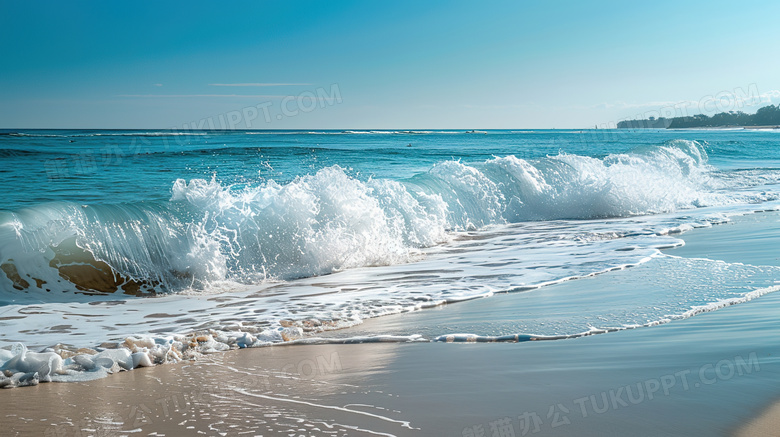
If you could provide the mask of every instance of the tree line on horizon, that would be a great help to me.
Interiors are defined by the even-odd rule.
[[[766,106],[757,110],[756,114],[750,114],[740,111],[721,112],[710,116],[699,114],[691,116],[668,118],[663,117],[620,121],[616,126],[620,129],[647,129],[717,127],[738,127],[761,126],[780,126],[780,104]]]

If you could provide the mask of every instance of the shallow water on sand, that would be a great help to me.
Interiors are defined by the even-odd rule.
[[[777,247],[780,243],[780,212],[766,212],[733,217],[732,221],[709,228],[693,230],[681,235],[684,245],[662,251],[640,265],[572,281],[568,281],[521,293],[512,293],[474,301],[461,305],[451,305],[430,311],[386,317],[376,321],[369,321],[348,331],[328,333],[328,337],[385,333],[400,335],[418,334],[426,338],[444,341],[518,341],[538,339],[521,335],[529,333],[552,336],[580,336],[661,324],[751,300],[780,289],[780,272]]]

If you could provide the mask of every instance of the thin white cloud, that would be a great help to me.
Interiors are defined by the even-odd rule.
[[[605,102],[594,106],[586,107],[586,109],[630,109],[643,108],[662,107],[678,105],[687,105],[694,104],[697,102],[687,101],[659,101],[640,103],[631,103],[619,101],[617,102]]]
[[[203,97],[224,98],[228,97],[233,98],[277,98],[294,97],[296,96],[280,95],[251,95],[229,94],[166,94],[168,95],[160,94],[121,94],[116,97],[149,98],[182,98]]]
[[[160,83],[156,83],[154,84],[153,85],[153,86],[160,87],[161,87],[164,85]]]
[[[264,87],[287,86],[304,86],[313,85],[310,83],[213,83],[208,86],[233,87]]]
[[[780,98],[780,90],[771,90],[767,92],[760,95],[761,100],[766,102],[770,102],[774,99],[776,99]]]

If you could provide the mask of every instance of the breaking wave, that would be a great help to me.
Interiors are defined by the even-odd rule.
[[[12,212],[0,210],[0,305],[16,302],[21,294],[34,294],[38,300],[68,300],[73,293],[101,296],[119,293],[139,295],[186,290],[204,290],[227,284],[231,286],[320,275],[355,267],[385,265],[414,261],[422,249],[448,240],[453,232],[478,229],[491,225],[536,220],[607,218],[659,213],[689,208],[775,199],[773,193],[734,193],[724,189],[745,181],[721,177],[708,164],[704,146],[694,141],[675,140],[654,148],[596,158],[563,153],[536,160],[524,160],[514,156],[498,157],[476,164],[448,161],[438,163],[427,172],[402,181],[355,178],[339,166],[325,168],[282,185],[271,180],[241,189],[224,185],[214,179],[175,180],[170,201],[88,206],[66,202],[45,204]]]

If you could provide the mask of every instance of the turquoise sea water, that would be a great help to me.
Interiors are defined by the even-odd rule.
[[[683,245],[678,233],[730,221],[733,216],[778,209],[780,194],[780,134],[773,131],[724,130],[712,131],[253,131],[248,132],[158,131],[35,131],[0,133],[0,189],[4,194],[0,209],[0,343],[23,343],[34,349],[62,345],[26,361],[46,362],[48,367],[20,366],[26,352],[20,345],[0,356],[6,367],[56,380],[75,379],[102,367],[44,354],[118,341],[127,348],[104,356],[126,368],[175,360],[192,353],[289,341],[315,341],[323,331],[357,325],[365,319],[510,292],[527,293],[524,312],[503,313],[488,303],[469,307],[495,323],[458,324],[456,320],[441,320],[437,329],[396,328],[349,341],[372,341],[389,334],[396,341],[513,341],[564,338],[656,325],[754,299],[777,290],[780,267],[711,258],[692,260],[667,249]],[[603,295],[557,293],[546,285],[568,280],[581,281],[603,272]],[[663,272],[665,278],[651,287],[629,285],[650,283]],[[202,342],[187,341],[193,333],[206,335]]]
[[[170,199],[172,185],[176,179],[213,178],[238,190],[244,184],[255,185],[271,180],[284,184],[299,176],[337,165],[347,170],[349,175],[362,180],[370,177],[403,180],[429,171],[434,165],[451,160],[477,165],[494,157],[515,156],[529,161],[563,153],[602,159],[610,155],[651,150],[674,140],[698,141],[708,153],[710,165],[723,170],[780,168],[779,133],[743,130],[723,131],[692,130],[688,131],[569,130],[501,131],[380,131],[202,131],[146,130],[139,131],[65,130],[0,131],[0,156],[3,160],[2,190],[7,194],[2,204],[3,210],[13,210],[50,201],[70,201],[88,204],[161,201]]]

